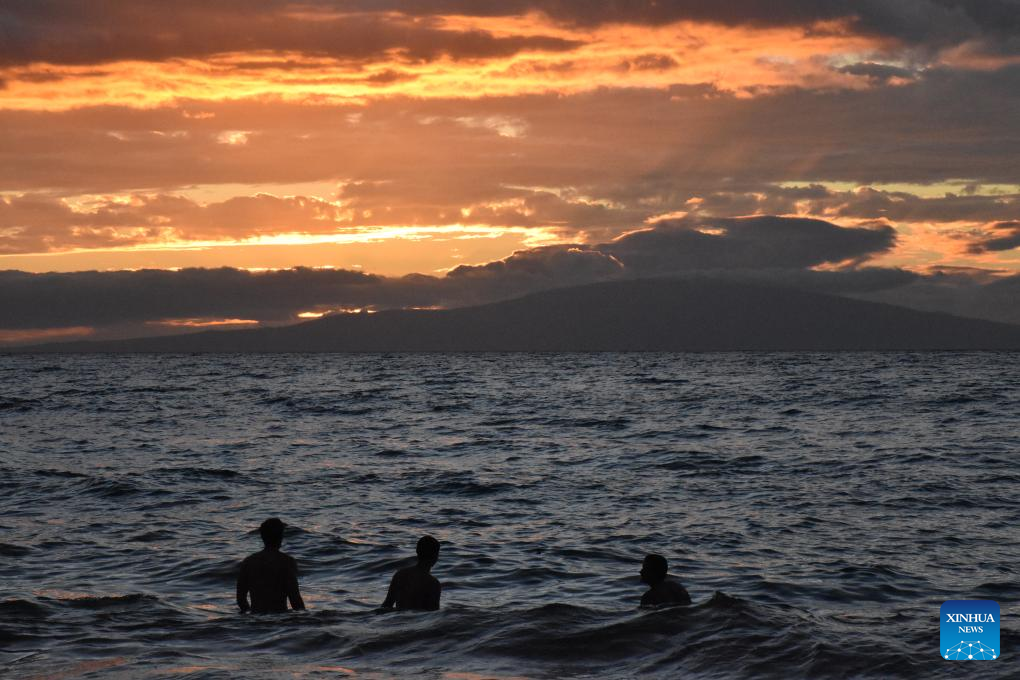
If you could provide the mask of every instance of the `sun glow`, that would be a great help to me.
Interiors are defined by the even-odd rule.
[[[373,314],[377,312],[376,308],[369,306],[364,307],[337,307],[319,311],[306,311],[298,313],[295,317],[305,320],[313,320],[336,314]]]
[[[231,318],[219,319],[211,318],[186,318],[182,319],[166,319],[147,322],[147,325],[174,327],[199,328],[231,326],[260,325],[259,320],[254,320]]]

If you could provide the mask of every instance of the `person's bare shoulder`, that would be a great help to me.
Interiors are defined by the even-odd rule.
[[[414,577],[416,570],[416,566],[409,566],[397,570],[393,578],[401,581],[409,579]]]
[[[691,604],[691,599],[687,590],[678,580],[673,579],[669,579],[665,582],[668,586],[668,601],[672,603],[685,604]]]

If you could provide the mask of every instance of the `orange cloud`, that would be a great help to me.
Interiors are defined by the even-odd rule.
[[[365,62],[292,51],[232,52],[197,58],[177,57],[160,62],[123,60],[105,64],[100,68],[39,62],[2,69],[0,75],[7,83],[0,106],[9,109],[62,110],[99,104],[154,108],[183,100],[216,101],[271,98],[283,101],[326,103],[356,103],[397,95],[424,98],[470,98],[550,93],[571,94],[606,87],[665,87],[678,84],[710,84],[720,90],[748,95],[775,87],[868,88],[868,79],[840,71],[832,66],[894,47],[892,40],[854,35],[844,30],[817,31],[798,27],[768,28],[731,27],[686,21],[659,27],[619,25],[569,30],[533,17],[522,20],[449,17],[440,20],[454,33],[494,35],[504,40],[519,30],[539,31],[572,46],[554,51],[530,50],[465,59],[442,55],[424,61],[399,52],[382,53]]]
[[[182,319],[167,319],[145,322],[149,325],[174,327],[177,328],[207,328],[257,325],[261,322],[257,320],[230,318],[219,319],[213,318],[184,318]]]
[[[914,223],[899,223],[898,228],[899,239],[896,249],[874,260],[875,266],[900,266],[917,271],[927,271],[935,267],[956,267],[977,268],[1020,273],[1020,249],[977,252],[974,245],[994,237],[996,233],[996,224],[976,224],[969,222],[952,222],[944,223],[918,222]]]
[[[63,339],[73,339],[84,338],[94,334],[95,328],[76,325],[75,327],[9,330],[0,329],[0,344],[7,344],[11,345],[53,341]]]

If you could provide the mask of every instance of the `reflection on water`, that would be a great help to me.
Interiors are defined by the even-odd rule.
[[[579,677],[955,677],[959,670],[938,658],[938,607],[945,599],[992,598],[1002,604],[1004,660],[967,667],[968,677],[998,677],[1016,644],[1020,505],[1020,370],[1014,354],[888,354],[135,356],[0,357],[0,672],[13,677],[425,677],[457,679]],[[242,618],[233,603],[238,561],[261,547],[257,526],[272,514],[289,523],[284,549],[298,560],[307,613]],[[442,610],[430,613],[376,612],[393,572],[406,565],[418,537],[428,532],[444,544],[434,573],[443,583]],[[663,552],[696,603],[690,608],[639,610],[641,557]]]

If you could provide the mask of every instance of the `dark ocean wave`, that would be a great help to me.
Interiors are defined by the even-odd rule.
[[[75,609],[85,609],[92,610],[115,609],[148,608],[159,601],[158,597],[149,594],[135,593],[116,595],[97,595],[77,593],[66,593],[54,592],[40,596],[41,600],[59,603],[60,607],[69,607]]]
[[[34,619],[44,619],[50,614],[50,608],[31,600],[12,598],[13,599],[0,600],[0,613],[2,613],[5,619],[11,622],[18,621],[22,622]]]
[[[410,492],[418,494],[440,496],[475,496],[500,493],[517,489],[517,485],[509,482],[499,481],[482,481],[470,472],[445,472],[437,475],[428,475],[418,479],[407,487]]]
[[[42,401],[38,399],[29,399],[0,395],[0,411],[8,410],[15,411],[27,411],[43,405]]]
[[[4,543],[0,543],[0,556],[11,557],[21,557],[26,555],[31,552],[31,548],[24,546]]]
[[[560,674],[635,677],[651,673],[664,676],[708,677],[919,677],[938,668],[939,659],[919,659],[915,651],[896,642],[858,633],[850,637],[824,620],[799,610],[762,605],[718,593],[696,606],[637,611],[604,610],[558,602],[531,608],[474,608],[455,606],[436,613],[402,613],[333,609],[298,614],[246,617],[230,614],[202,616],[199,610],[169,608],[153,596],[69,597],[42,605],[21,601],[0,606],[0,611],[27,624],[94,612],[119,612],[115,623],[99,625],[121,639],[120,647],[132,658],[135,673],[158,675],[158,665],[144,659],[149,627],[173,625],[179,642],[188,644],[185,658],[218,658],[224,667],[241,673],[245,664],[216,650],[282,655],[340,665],[373,668],[396,661],[401,666],[413,665],[415,659],[445,658],[453,667],[477,668],[479,659],[491,668],[550,666],[552,673],[537,673],[534,677],[554,677]],[[43,648],[21,669],[26,672],[56,657],[55,650]],[[22,652],[29,651],[23,641],[16,641]]]
[[[147,356],[7,357],[0,366],[0,674],[5,677],[222,678],[330,677],[531,678],[989,678],[1007,675],[1018,643],[1015,527],[1020,520],[1020,367],[1012,354],[874,354],[579,355]],[[297,559],[307,613],[243,617],[235,612],[233,589],[238,562],[259,547],[258,524],[274,514],[287,522],[284,548]],[[936,656],[938,607],[948,599],[992,599],[1001,603],[1003,660],[960,667]],[[427,532],[443,541],[436,575],[444,584],[442,610],[432,613],[376,612],[393,571],[411,563],[416,539]],[[640,610],[639,560],[648,551],[664,554],[697,603],[692,607]]]

